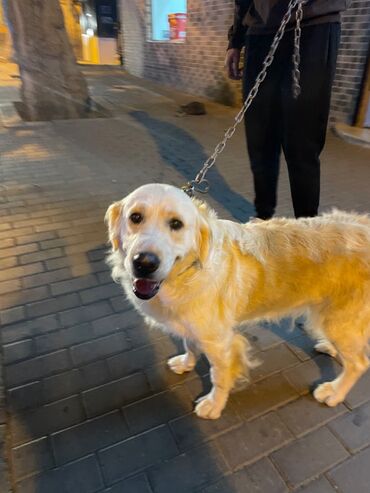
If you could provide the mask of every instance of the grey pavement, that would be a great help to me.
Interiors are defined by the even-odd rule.
[[[178,344],[160,332],[148,329],[127,303],[119,286],[113,283],[104,260],[107,249],[103,218],[107,206],[141,184],[158,181],[181,185],[195,173],[232,120],[236,110],[208,103],[206,116],[177,117],[178,104],[195,99],[130,77],[119,69],[84,67],[95,101],[110,111],[109,118],[29,124],[4,119],[0,125],[0,294],[1,351],[5,401],[0,397],[0,455],[3,448],[5,461],[0,461],[0,475],[13,492],[26,493],[217,493],[277,493],[300,491],[307,493],[369,493],[370,476],[370,373],[363,378],[344,403],[333,410],[315,402],[309,393],[315,383],[338,373],[338,365],[328,357],[313,354],[312,343],[299,325],[291,332],[289,322],[251,327],[245,330],[264,364],[254,371],[251,386],[233,394],[222,418],[216,421],[202,421],[193,414],[193,400],[209,388],[208,364],[201,358],[195,372],[181,377],[168,372],[164,361],[178,351]],[[369,212],[370,150],[346,143],[330,134],[323,157],[322,209],[335,207]],[[253,214],[253,191],[241,128],[209,175],[212,188],[208,199],[221,216],[243,221]],[[0,63],[0,108],[19,98],[14,68]],[[292,215],[286,170],[282,164],[278,214]]]

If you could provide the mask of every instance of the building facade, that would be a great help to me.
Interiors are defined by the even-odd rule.
[[[227,45],[226,35],[228,29],[232,23],[234,0],[188,0],[184,10],[184,0],[120,0],[121,27],[124,47],[123,58],[125,68],[134,75],[156,81],[189,93],[206,97],[227,104],[240,104],[240,85],[229,81],[225,76],[224,62]],[[342,41],[339,54],[337,74],[333,89],[331,120],[353,124],[357,117],[361,100],[366,102],[368,89],[365,84],[370,34],[370,0],[353,0],[349,9],[343,14],[342,25]],[[185,9],[186,15],[186,32],[181,36],[172,35],[170,21],[167,30],[163,27],[169,14],[183,13]],[[162,27],[162,35],[158,35],[158,30]]]

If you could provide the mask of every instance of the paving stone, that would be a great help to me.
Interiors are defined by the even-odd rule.
[[[302,362],[306,361],[318,355],[314,348],[315,341],[313,341],[308,335],[302,334],[295,337],[288,342],[287,345]]]
[[[91,326],[88,322],[83,324],[41,335],[34,338],[34,345],[36,354],[42,354],[74,345],[90,340],[94,334]]]
[[[91,362],[97,359],[101,359],[116,353],[125,351],[129,349],[130,345],[125,334],[121,332],[120,333],[114,334],[91,341],[86,342],[72,347],[71,350],[72,359],[77,366],[83,365]]]
[[[16,257],[9,257],[1,260],[1,265],[2,269],[7,269],[15,267],[20,263]]]
[[[44,271],[44,267],[43,267],[42,263],[38,262],[39,263],[33,263],[29,265],[21,266],[5,269],[0,271],[0,281],[3,281],[12,279],[16,279],[34,274],[36,274]]]
[[[277,412],[280,417],[291,431],[297,436],[303,435],[310,431],[323,425],[332,420],[337,416],[346,412],[346,407],[342,404],[339,405],[333,408],[319,403],[310,395],[305,395],[281,408]]]
[[[49,492],[58,493],[76,492],[81,493],[94,493],[103,487],[99,469],[95,456],[88,456],[65,466],[25,479],[17,484],[17,492],[22,493],[51,493]]]
[[[37,243],[30,243],[30,244],[18,246],[12,246],[9,248],[1,248],[0,251],[0,259],[2,259],[8,257],[16,256],[37,251],[39,248]]]
[[[6,452],[5,439],[6,433],[6,429],[5,425],[0,425],[0,491],[3,493],[9,493],[11,492],[9,483],[10,477],[7,463],[5,462]],[[2,405],[2,402],[0,402],[0,405]]]
[[[101,318],[113,312],[110,306],[107,302],[103,301],[104,302],[97,303],[87,306],[81,306],[60,313],[60,317],[61,323],[63,327],[67,327],[80,324],[84,322],[89,321],[100,318]],[[76,295],[67,295],[70,296],[78,296]]]
[[[368,371],[355,385],[347,396],[345,401],[348,406],[352,409],[370,400],[370,371]]]
[[[119,313],[121,314],[113,314],[93,321],[92,324],[94,331],[95,335],[104,335],[115,332],[122,329],[127,329],[127,315]]]
[[[134,373],[134,372],[148,368],[157,363],[162,362],[166,368],[166,363],[164,362],[168,357],[169,354],[173,354],[175,350],[173,343],[166,339],[161,339],[159,343],[145,346],[132,350],[124,356],[120,355],[113,356],[107,360],[110,371],[113,377],[125,376]]]
[[[81,291],[80,294],[83,303],[86,304],[93,303],[101,300],[105,300],[110,298],[113,296],[122,294],[122,288],[116,284],[107,284],[109,285],[104,285],[93,288],[86,290]]]
[[[143,474],[139,475],[120,482],[116,484],[110,488],[104,491],[104,493],[152,493],[152,488],[151,490],[147,477]]]
[[[97,277],[92,274],[86,276],[65,280],[51,284],[50,288],[53,295],[54,296],[60,295],[65,293],[77,291],[84,289],[88,287],[96,286],[98,282]]]
[[[335,493],[337,490],[333,488],[326,478],[323,477],[310,483],[306,486],[301,489],[299,489],[299,493]]]
[[[272,454],[273,461],[276,463],[280,471],[292,486],[298,486],[302,483],[321,474],[346,458],[349,454],[340,443],[328,429],[324,427],[317,430],[301,438]]]
[[[271,413],[244,424],[217,438],[216,442],[220,448],[230,468],[233,469],[240,466],[257,460],[261,457],[282,446],[292,440],[292,435],[278,416],[274,413]]]
[[[39,317],[45,315],[54,313],[66,310],[80,305],[80,300],[78,294],[73,293],[42,301],[40,301],[26,305],[27,312],[27,316],[31,318],[34,317]]]
[[[131,433],[136,434],[167,422],[176,417],[181,416],[193,410],[193,405],[189,394],[184,387],[176,387],[168,391],[143,399],[123,408],[123,412]]]
[[[223,412],[220,418],[216,420],[207,420],[199,419],[195,413],[188,414],[172,420],[169,423],[174,436],[180,450],[183,451],[193,447],[198,444],[220,435],[231,429],[236,427],[241,424],[241,420],[235,411],[229,404]]]
[[[13,414],[10,418],[10,423],[13,439],[15,444],[20,444],[31,440],[37,438],[45,436],[50,433],[69,427],[84,420],[84,415],[81,402],[79,396],[73,396],[41,407],[34,410],[29,410],[25,412],[17,414]]]
[[[21,280],[19,279],[12,279],[14,280],[4,281],[0,282],[0,295],[4,294],[11,293],[15,291],[20,291],[22,284]]]
[[[60,372],[67,369],[71,366],[69,355],[67,350],[60,350],[46,355],[27,360],[7,366],[5,370],[5,377],[7,385],[11,387],[25,383]]]
[[[10,389],[7,392],[7,401],[10,411],[21,411],[25,409],[37,407],[44,403],[44,397],[42,385],[41,381],[36,381],[21,386]]]
[[[329,472],[328,476],[338,487],[341,493],[369,493],[370,475],[370,448],[367,449],[359,453],[342,464],[333,470]]]
[[[150,389],[144,374],[140,373],[132,375],[83,392],[82,394],[87,416],[92,417],[108,412],[114,409],[118,409],[126,404],[133,402],[150,394]]]
[[[285,344],[280,344],[265,351],[259,352],[256,356],[261,363],[256,369],[252,370],[251,375],[253,381],[256,381],[294,365],[298,364],[300,360],[289,350]]]
[[[170,432],[166,426],[161,426],[137,436],[123,441],[103,450],[98,453],[99,459],[102,466],[103,474],[107,484],[111,484],[132,474],[159,462],[164,460],[169,459],[177,454],[178,450]]]
[[[4,364],[7,364],[19,361],[20,360],[32,357],[34,354],[34,345],[32,339],[27,339],[20,341],[3,346],[3,360]]]
[[[95,261],[105,259],[108,253],[108,250],[105,246],[104,248],[98,249],[93,250],[88,252],[88,256],[90,261]]]
[[[264,458],[260,460],[260,461],[223,478],[219,481],[201,490],[204,493],[284,493],[288,492],[288,488],[274,467],[268,459]]]
[[[67,372],[65,372],[43,379],[42,384],[42,389],[43,403],[59,400],[65,397],[79,393],[83,387],[83,384],[80,371],[78,369],[74,369]]]
[[[8,324],[9,324],[20,321],[25,319],[25,311],[24,307],[17,307],[15,308],[11,308],[0,312],[0,322],[2,326]]]
[[[258,416],[285,404],[297,398],[298,394],[285,378],[281,374],[274,375],[252,385],[241,391],[231,395],[230,399],[235,405],[237,410],[243,418],[250,419]]]
[[[122,290],[122,292],[118,295],[120,296],[115,296],[110,299],[111,304],[115,312],[119,312],[126,311],[130,308],[132,308],[132,304],[126,300]],[[138,321],[142,321],[143,320],[141,316],[135,312],[133,312],[133,318]]]
[[[37,262],[44,261],[49,259],[63,256],[63,252],[61,248],[54,248],[56,249],[45,250],[37,252],[21,255],[19,259],[21,265],[34,263]]]
[[[128,430],[122,416],[119,412],[114,412],[82,423],[52,435],[52,443],[57,465],[59,465],[89,454],[99,449],[103,449],[109,445],[119,442],[128,437]]]
[[[109,374],[108,367],[105,360],[100,360],[79,368],[84,388],[96,387],[106,382],[111,379]]]
[[[107,272],[102,272],[97,274],[99,283],[102,284],[111,283],[112,281],[111,272],[109,271],[105,271]]]
[[[56,315],[49,315],[49,316],[37,318],[29,321],[28,320],[20,323],[3,327],[0,333],[3,343],[10,343],[40,334],[47,332],[53,331],[59,328],[59,322]]]
[[[126,324],[125,330],[128,335],[133,347],[141,347],[155,342],[166,337],[162,331],[158,329],[151,329],[150,327],[146,326],[144,321],[139,315],[139,314],[132,310],[118,315],[123,316]]]
[[[17,478],[20,479],[28,475],[55,467],[52,452],[48,438],[43,437],[43,438],[36,440],[14,448],[12,451],[12,465],[14,468]]]
[[[173,493],[175,484],[176,493],[187,493],[197,491],[208,483],[216,480],[226,473],[228,469],[222,456],[218,450],[211,443],[182,454],[170,460],[148,470],[149,479],[154,493]]]
[[[58,270],[37,274],[23,278],[23,286],[26,288],[34,287],[54,283],[68,279],[72,276],[69,268],[65,268]]]
[[[164,362],[162,362],[157,365],[146,368],[144,372],[146,376],[150,386],[153,392],[160,392],[172,387],[177,386],[183,383],[187,380],[193,378],[192,373],[185,373],[181,375],[176,374],[170,370]]]
[[[253,343],[261,350],[265,350],[270,348],[276,345],[280,344],[286,340],[281,334],[281,331],[273,330],[278,327],[277,325],[265,324],[254,324],[243,329],[243,333],[247,334],[250,338]],[[295,337],[292,333],[290,338]]]
[[[284,375],[302,396],[314,390],[320,383],[333,380],[340,372],[340,366],[336,360],[326,355],[320,355],[314,359],[302,363],[291,369],[285,371]]]
[[[47,240],[55,238],[56,235],[55,232],[45,232],[43,233],[34,233],[30,235],[25,235],[17,237],[16,240],[17,245],[21,245],[29,243],[38,242],[43,240]]]
[[[14,307],[20,305],[22,305],[36,301],[42,300],[46,298],[49,298],[50,294],[48,287],[44,286],[23,290],[21,294],[18,292],[8,294],[1,297],[0,304],[0,309],[5,309]]]
[[[340,439],[343,444],[353,453],[358,450],[370,444],[370,402],[355,409],[353,411],[330,422],[329,427]]]

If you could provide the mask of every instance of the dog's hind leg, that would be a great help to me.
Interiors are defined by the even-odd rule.
[[[215,419],[219,418],[227,402],[229,395],[237,380],[243,378],[248,379],[248,366],[254,364],[248,360],[249,345],[247,340],[239,334],[231,334],[227,341],[223,340],[216,342],[208,342],[200,341],[203,349],[211,366],[211,379],[213,386],[209,394],[199,399],[196,406],[195,411],[198,416],[207,419]]]
[[[178,374],[182,374],[186,372],[189,372],[193,370],[196,364],[196,357],[194,352],[191,348],[191,344],[185,339],[183,339],[184,348],[186,353],[170,358],[167,362],[168,366],[174,373]]]
[[[340,323],[338,319],[333,320],[334,325],[330,325],[325,329],[329,339],[334,343],[335,347],[338,351],[343,367],[341,374],[331,382],[326,382],[320,385],[315,389],[314,394],[315,399],[326,404],[331,407],[343,402],[347,394],[369,367],[369,360],[367,354],[367,342],[365,334],[366,332],[361,325],[355,322]]]
[[[338,357],[338,352],[335,347],[330,341],[325,338],[320,338],[317,342],[314,347],[317,352],[326,354],[334,358]]]
[[[304,326],[304,330],[308,333],[308,335],[317,341],[314,347],[317,352],[327,354],[336,359],[338,352],[334,345],[328,340],[322,328],[323,322],[321,314],[318,309],[310,308],[306,313],[306,318]]]

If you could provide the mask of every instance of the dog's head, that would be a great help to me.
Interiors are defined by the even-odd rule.
[[[142,186],[122,200],[111,205],[108,209],[106,217],[112,249],[118,251],[123,257],[124,267],[132,282],[133,290],[137,297],[147,300],[152,298],[159,290],[162,282],[168,280],[170,276],[179,275],[196,262],[203,266],[208,256],[210,247],[210,230],[207,209],[200,203],[191,199],[181,190],[169,185],[151,184]]]

